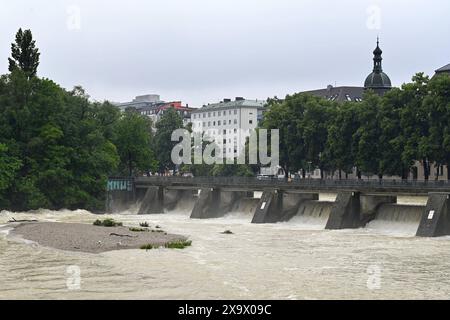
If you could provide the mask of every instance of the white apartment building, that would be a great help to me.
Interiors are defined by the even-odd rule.
[[[192,128],[194,133],[201,133],[213,139],[223,150],[223,155],[229,158],[237,158],[244,150],[246,139],[254,129],[256,129],[264,111],[265,101],[251,100],[247,100],[241,97],[237,97],[233,102],[231,99],[224,99],[224,101],[219,103],[206,105],[192,112],[191,116]]]

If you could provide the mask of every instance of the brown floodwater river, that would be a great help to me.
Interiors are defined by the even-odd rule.
[[[0,299],[389,299],[448,299],[450,295],[450,236],[431,239],[413,237],[417,226],[416,209],[406,207],[401,210],[386,208],[380,219],[373,221],[365,228],[353,230],[331,231],[323,229],[328,206],[324,204],[311,204],[310,216],[296,217],[290,222],[260,225],[251,224],[252,203],[223,218],[206,220],[189,220],[190,204],[183,204],[174,211],[161,215],[143,216],[136,215],[134,210],[109,216],[127,225],[136,226],[145,221],[170,233],[185,235],[192,239],[192,246],[186,249],[124,250],[94,254],[62,251],[44,247],[11,235],[7,220],[32,218],[44,221],[91,223],[99,217],[83,210],[73,211],[63,210],[59,211],[39,210],[33,212],[19,213],[4,211],[0,212]],[[408,206],[415,203],[409,199],[405,199]],[[235,234],[221,234],[229,229]],[[420,205],[424,199],[418,199]]]

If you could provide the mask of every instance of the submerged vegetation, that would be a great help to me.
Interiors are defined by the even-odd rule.
[[[145,228],[141,228],[131,227],[130,226],[129,231],[134,232],[149,232],[150,230]]]
[[[162,247],[170,249],[183,249],[192,245],[192,241],[188,240],[176,240],[167,243],[162,246],[162,245],[147,244],[140,247],[140,248],[144,250],[148,250],[160,248]]]
[[[192,242],[193,241],[187,240],[180,240],[176,241],[173,241],[166,244],[165,243],[165,248],[176,249],[183,249],[187,247],[191,246]]]
[[[104,220],[103,221],[98,219],[95,221],[94,221],[93,225],[97,226],[110,227],[123,226],[122,222],[116,222],[114,219],[108,218]]]

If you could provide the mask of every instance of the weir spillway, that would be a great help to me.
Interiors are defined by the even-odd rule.
[[[358,180],[305,180],[289,181],[277,179],[261,180],[254,178],[202,178],[166,177],[155,176],[130,179],[122,178],[110,178],[108,182],[106,207],[108,212],[119,212],[125,210],[134,204],[139,203],[139,214],[161,214],[168,210],[173,210],[184,203],[192,203],[190,217],[194,219],[220,218],[232,212],[239,211],[245,208],[252,211],[251,223],[273,223],[291,221],[312,221],[330,230],[369,227],[402,223],[411,224],[417,236],[432,237],[450,235],[450,183],[443,181],[398,181]],[[397,203],[397,196],[427,196],[428,200],[425,206],[406,206]],[[319,201],[319,193],[336,193],[335,201]],[[255,192],[262,194],[258,199],[253,196]]]

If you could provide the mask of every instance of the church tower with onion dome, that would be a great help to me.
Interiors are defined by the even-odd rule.
[[[379,40],[377,37],[377,46],[373,52],[374,56],[373,60],[374,64],[373,72],[367,76],[364,86],[364,90],[372,89],[376,94],[382,95],[386,92],[392,88],[390,79],[387,74],[383,72],[382,65],[382,51],[379,46]]]

